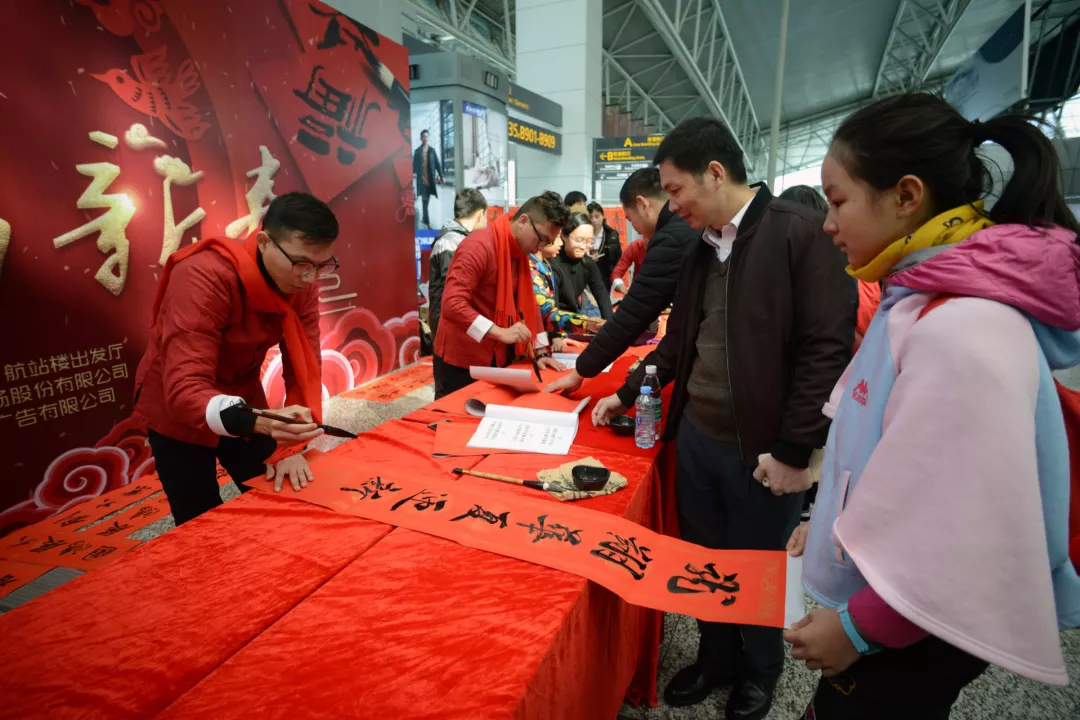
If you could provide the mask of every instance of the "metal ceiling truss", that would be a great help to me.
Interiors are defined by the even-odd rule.
[[[632,118],[643,120],[644,124],[656,126],[658,132],[665,132],[675,126],[667,113],[659,107],[652,95],[644,90],[637,81],[609,51],[603,50],[602,70],[605,86],[605,96],[608,102],[619,102]],[[622,83],[622,87],[617,91],[613,91],[613,78],[615,84]]]
[[[722,120],[731,129],[746,157],[749,169],[760,171],[764,154],[764,143],[742,71],[718,0],[635,0],[635,4],[623,22],[624,28],[635,10],[648,20],[667,47],[700,98],[700,104],[705,112]],[[617,33],[609,49],[616,60],[630,48],[626,45],[619,46]],[[695,104],[691,104],[689,110],[695,109]],[[661,85],[653,90],[666,88]]]
[[[404,0],[403,9],[405,16],[417,22],[423,31],[425,27],[438,36],[449,36],[465,50],[487,61],[513,78],[516,66],[516,51],[509,7],[509,0],[502,0],[503,16],[500,20],[493,18],[477,8],[477,0]]]
[[[901,0],[879,65],[872,95],[876,98],[916,90],[924,84],[938,56],[972,0]]]

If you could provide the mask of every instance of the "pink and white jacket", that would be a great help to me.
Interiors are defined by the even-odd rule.
[[[986,661],[1048,684],[1068,683],[1057,630],[1080,625],[1080,581],[1066,554],[1069,489],[1068,448],[1060,406],[1050,372],[1080,362],[1080,248],[1069,231],[1002,224],[976,233],[961,244],[914,253],[893,270],[885,297],[859,351],[837,386],[824,412],[834,418],[807,544],[803,580],[808,593],[831,608],[858,596],[876,596],[906,621]],[[939,294],[958,295],[923,318],[919,315],[931,299]]]

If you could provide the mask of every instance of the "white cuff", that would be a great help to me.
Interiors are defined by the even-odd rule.
[[[234,437],[225,428],[222,422],[220,412],[226,409],[241,404],[245,402],[243,398],[236,396],[218,395],[210,399],[206,407],[205,416],[207,424],[213,432],[221,436]]]
[[[494,325],[493,321],[479,314],[466,333],[478,343],[482,342],[486,335]]]
[[[550,343],[548,333],[546,332],[542,332],[537,334],[534,342],[534,349],[541,349],[549,347]]]

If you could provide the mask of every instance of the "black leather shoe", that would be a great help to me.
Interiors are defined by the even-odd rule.
[[[726,720],[762,720],[769,712],[773,699],[773,688],[767,689],[754,682],[744,682],[736,686],[727,704],[725,714]]]
[[[681,707],[694,705],[702,702],[716,689],[724,686],[733,684],[733,678],[710,678],[698,663],[694,663],[678,672],[669,683],[664,691],[664,700],[667,705],[673,707]]]

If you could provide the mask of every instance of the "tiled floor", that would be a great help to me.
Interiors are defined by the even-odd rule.
[[[964,691],[952,715],[953,720],[1080,720],[1080,631],[1069,631],[1062,635],[1071,683],[1067,688],[1052,688],[1022,679],[993,667]],[[360,433],[391,418],[398,418],[432,401],[432,390],[429,385],[393,403],[383,404],[337,398],[332,401],[326,422]],[[668,615],[665,620],[665,638],[662,646],[658,687],[659,695],[676,672],[695,660],[698,633],[695,620],[684,616]],[[816,683],[816,675],[797,662],[788,660],[768,720],[793,720],[801,718]],[[715,692],[699,706],[678,709],[662,706],[655,708],[622,707],[618,720],[692,720],[722,718],[728,690]],[[0,600],[0,612],[6,611],[43,593],[78,575],[77,571],[57,569]],[[173,528],[170,516],[141,530],[132,537],[151,539]],[[228,501],[239,492],[230,484],[222,488],[222,497]],[[911,717],[917,720],[919,715],[914,711]]]
[[[1069,675],[1072,681],[1067,688],[1053,688],[1023,679],[999,669],[992,667],[963,692],[952,714],[952,720],[1080,720],[1080,629],[1061,633]],[[729,690],[718,690],[700,705],[687,708],[670,708],[663,704],[663,689],[677,671],[693,662],[696,656],[698,633],[695,620],[689,617],[669,614],[665,618],[665,638],[662,646],[658,688],[662,703],[657,708],[633,708],[625,704],[619,714],[619,720],[708,720],[722,718]],[[802,717],[817,682],[818,674],[808,671],[803,664],[789,658],[775,696],[773,708],[766,720],[794,720]],[[910,716],[915,720],[920,717],[916,711]]]

